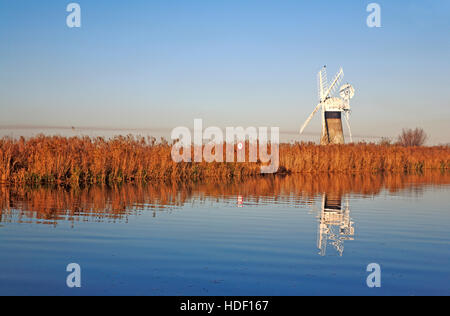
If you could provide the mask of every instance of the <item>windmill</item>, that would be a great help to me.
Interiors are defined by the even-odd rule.
[[[343,144],[345,143],[342,124],[342,114],[344,114],[349,132],[350,136],[350,141],[353,142],[351,130],[349,122],[350,108],[349,100],[353,98],[355,91],[353,87],[349,84],[344,84],[339,90],[339,97],[332,96],[336,91],[337,87],[344,77],[344,73],[342,67],[329,85],[327,79],[326,66],[324,66],[318,74],[319,103],[305,122],[300,131],[301,135],[315,114],[320,110],[322,110],[322,124],[321,143],[322,145],[333,144]]]

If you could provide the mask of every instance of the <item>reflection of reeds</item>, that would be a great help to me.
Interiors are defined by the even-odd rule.
[[[108,187],[99,185],[89,186],[83,189],[79,188],[66,189],[60,186],[32,188],[28,186],[0,187],[0,222],[16,221],[20,222],[35,221],[48,224],[54,224],[61,220],[67,220],[73,222],[82,220],[99,221],[119,221],[126,220],[130,214],[144,210],[158,210],[182,206],[186,203],[191,203],[209,198],[237,202],[237,196],[241,196],[245,202],[256,203],[288,203],[292,205],[303,205],[311,201],[318,195],[324,193],[339,197],[350,193],[365,196],[372,196],[386,190],[393,192],[407,189],[419,191],[426,185],[450,185],[450,172],[436,172],[408,175],[399,173],[346,175],[347,174],[324,174],[319,176],[310,174],[302,174],[282,176],[251,177],[243,181],[235,181],[227,182],[214,180],[198,183],[190,182],[181,184],[169,183],[139,185],[127,184]]]
[[[135,138],[131,136],[119,137],[109,140],[103,138],[75,137],[70,138],[38,136],[33,138],[16,140],[6,138],[0,139],[0,182],[19,183],[70,183],[74,184],[91,183],[114,183],[171,180],[181,181],[207,179],[238,179],[251,175],[260,174],[260,163],[174,163],[171,158],[171,145],[165,142],[156,143],[154,139]],[[280,170],[296,173],[346,173],[392,171],[422,171],[428,169],[450,169],[450,147],[407,147],[366,144],[331,146],[319,146],[311,144],[280,144]]]

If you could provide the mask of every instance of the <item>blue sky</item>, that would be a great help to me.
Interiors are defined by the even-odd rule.
[[[155,128],[169,131],[176,126],[193,126],[193,118],[203,118],[205,126],[279,126],[282,132],[296,132],[317,103],[316,72],[327,63],[330,77],[342,66],[346,75],[344,80],[355,85],[356,95],[352,103],[352,127],[355,135],[395,136],[405,127],[421,126],[431,135],[431,143],[449,143],[450,103],[450,2],[445,0],[377,1],[382,7],[382,28],[368,28],[366,7],[371,1],[230,0],[224,1],[181,0],[149,1],[79,0],[82,11],[82,28],[73,30],[66,26],[66,6],[72,1],[50,0],[0,0],[0,126],[28,125],[127,128]],[[314,133],[320,131],[320,121],[317,116],[306,132]]]

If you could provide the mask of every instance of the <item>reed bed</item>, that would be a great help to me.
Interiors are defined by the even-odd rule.
[[[420,147],[406,147],[398,145],[384,145],[369,143],[359,143],[357,144],[322,146],[311,144],[287,144],[280,146],[280,165],[287,170],[294,173],[349,173],[372,172],[411,172],[429,170],[448,170],[450,166],[450,146]]]
[[[68,184],[89,184],[167,181],[185,181],[211,179],[222,180],[239,179],[260,174],[260,163],[174,163],[171,157],[171,145],[163,140],[158,142],[153,138],[142,138],[130,136],[120,136],[110,139],[105,138],[46,136],[42,135],[28,139],[22,138],[18,139],[4,138],[0,139],[0,182],[15,184],[61,183]],[[432,169],[448,170],[450,166],[450,146],[424,147],[405,147],[393,145],[359,144],[320,146],[310,143],[280,144],[280,173],[337,173],[382,172],[386,171],[403,172],[422,171]]]

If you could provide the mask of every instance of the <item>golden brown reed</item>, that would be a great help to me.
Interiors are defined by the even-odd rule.
[[[183,181],[213,179],[238,179],[260,174],[260,163],[174,163],[171,158],[171,145],[164,141],[157,143],[154,138],[139,138],[131,136],[119,136],[112,139],[81,137],[38,136],[29,139],[21,138],[17,140],[6,138],[0,139],[0,182],[20,184],[55,183],[78,184],[143,182],[160,181]],[[292,173],[348,173],[392,171],[399,172],[421,171],[431,169],[447,170],[450,165],[450,146],[424,147],[406,147],[390,145],[360,144],[320,146],[309,143],[280,144],[280,171]]]
[[[383,145],[368,143],[357,143],[359,144],[338,145],[320,146],[312,144],[287,144],[280,146],[280,165],[292,172],[299,173],[337,173],[382,172],[386,171],[393,172],[404,172],[421,171],[433,169],[447,170],[450,166],[450,146],[420,147],[408,147],[393,145]]]

